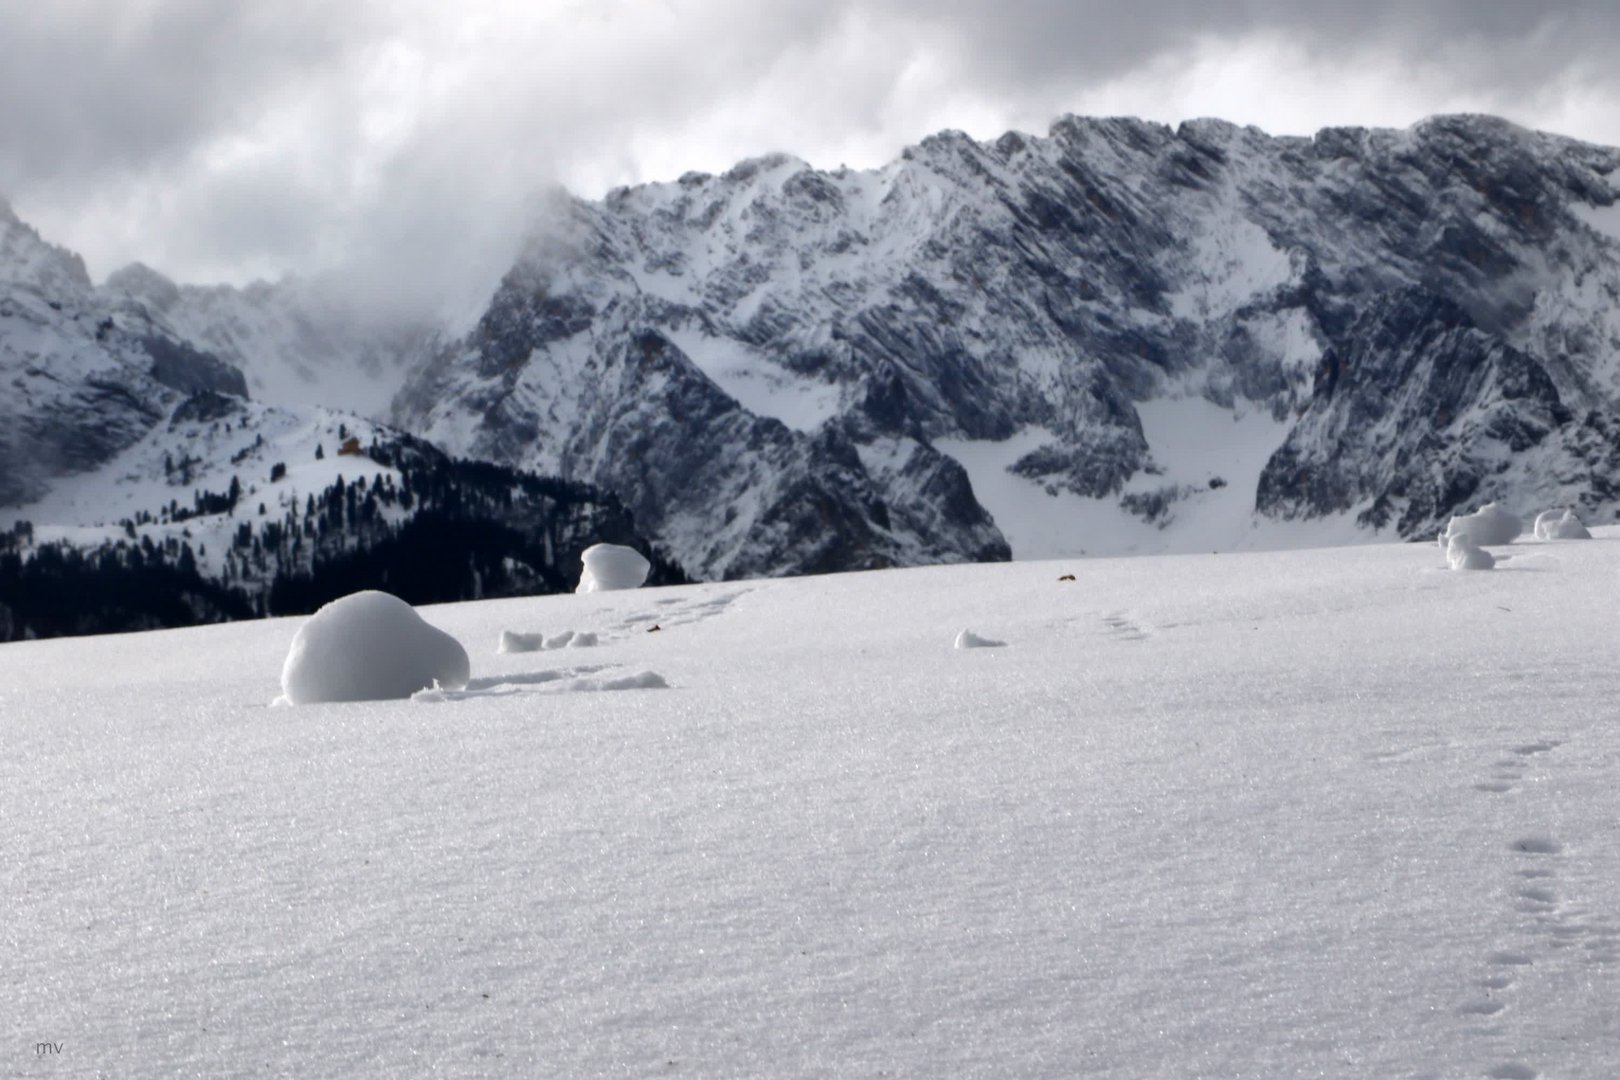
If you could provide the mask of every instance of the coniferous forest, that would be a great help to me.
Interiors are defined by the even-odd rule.
[[[336,482],[276,516],[233,482],[226,492],[197,491],[190,509],[176,505],[164,514],[166,522],[183,523],[207,515],[227,514],[237,522],[227,551],[208,560],[182,531],[153,540],[150,517],[124,522],[123,535],[91,548],[38,538],[27,521],[0,533],[0,641],[152,629],[311,612],[332,599],[362,589],[383,589],[415,604],[572,591],[578,581],[581,551],[595,542],[624,543],[646,553],[653,565],[648,584],[684,583],[686,574],[637,533],[631,514],[613,496],[583,484],[537,476],[490,464],[453,460],[425,443],[403,436],[396,441],[367,448],[366,455],[397,473]]]

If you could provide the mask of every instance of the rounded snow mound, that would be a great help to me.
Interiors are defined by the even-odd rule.
[[[1452,570],[1489,570],[1494,569],[1496,559],[1492,555],[1475,544],[1467,533],[1460,533],[1450,537],[1447,549],[1447,562]]]
[[[650,570],[650,562],[633,548],[611,544],[596,544],[582,552],[582,575],[576,590],[577,594],[638,588],[644,583]]]
[[[1472,514],[1452,517],[1446,529],[1440,536],[1440,547],[1448,549],[1451,538],[1460,534],[1466,534],[1475,546],[1488,546],[1509,544],[1524,532],[1523,522],[1518,516],[1503,508],[1493,501]]]
[[[468,654],[455,638],[425,622],[414,608],[397,597],[381,591],[364,591],[344,596],[323,606],[300,628],[293,641],[282,671],[282,689],[287,702],[296,705],[316,703],[409,698],[414,692],[437,685],[456,690],[466,686],[471,672]]]
[[[969,629],[963,629],[955,638],[954,647],[958,649],[1003,647],[1006,643],[982,636]]]
[[[1543,511],[1537,518],[1534,524],[1534,537],[1539,540],[1556,540],[1591,539],[1591,534],[1571,509]]]

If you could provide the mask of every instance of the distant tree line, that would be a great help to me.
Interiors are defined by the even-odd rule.
[[[455,460],[422,442],[403,437],[395,443],[369,446],[365,455],[398,472],[335,482],[287,507],[246,497],[236,477],[224,493],[197,491],[190,506],[162,507],[161,518],[170,525],[212,515],[239,517],[227,550],[208,561],[201,545],[193,549],[188,530],[156,540],[142,528],[156,524],[149,512],[123,522],[123,535],[86,550],[63,542],[38,542],[26,521],[0,534],[0,641],[181,626],[264,616],[308,613],[334,598],[365,588],[384,589],[414,604],[566,592],[576,587],[582,550],[597,542],[625,543],[647,554],[653,565],[648,584],[685,583],[686,574],[636,532],[632,516],[614,497],[587,485],[529,474],[490,464]]]

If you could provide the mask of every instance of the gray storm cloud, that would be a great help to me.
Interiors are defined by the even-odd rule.
[[[1497,0],[1338,3],[1022,0],[778,0],[593,0],[586,2],[367,0],[337,4],[312,0],[63,0],[45,5],[0,0],[0,191],[49,236],[84,253],[99,276],[136,257],[187,280],[239,280],[293,270],[350,269],[379,294],[423,298],[500,271],[536,193],[557,182],[591,196],[613,184],[723,167],[737,157],[782,148],[821,164],[873,164],[934,129],[956,125],[987,136],[1008,125],[1038,128],[1064,111],[1129,111],[1164,119],[1210,114],[1294,129],[1330,122],[1408,122],[1425,113],[1467,107],[1601,141],[1620,141],[1620,83],[1609,60],[1620,40],[1620,4],[1587,0],[1535,4]]]
[[[1240,38],[1259,33],[1286,35],[1311,48],[1330,52],[1372,47],[1395,55],[1443,60],[1447,51],[1475,52],[1484,70],[1457,72],[1460,77],[1487,78],[1499,62],[1516,71],[1556,71],[1575,61],[1600,59],[1620,37],[1620,7],[1607,0],[1562,0],[1550,3],[1528,3],[1523,0],[1321,0],[1209,0],[1141,0],[1128,4],[1080,0],[1031,0],[1013,4],[968,0],[888,0],[887,6],[971,43],[969,54],[975,66],[1015,82],[1083,70],[1106,76],[1130,69],[1201,36]]]

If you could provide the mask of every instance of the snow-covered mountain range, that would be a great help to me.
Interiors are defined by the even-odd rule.
[[[1620,220],[1615,173],[1620,153],[1483,117],[1439,117],[1402,131],[1329,128],[1312,138],[1278,137],[1216,121],[1162,124],[1064,117],[1046,137],[934,135],[878,171],[821,170],[781,154],[586,201],[557,193],[474,329],[460,336],[426,325],[370,324],[297,282],[244,290],[183,288],[136,267],[93,289],[74,258],[43,243],[9,213],[0,218],[0,375],[27,390],[10,401],[0,501],[22,505],[151,431],[190,389],[240,390],[283,407],[318,402],[387,420],[453,454],[588,483],[612,493],[688,572],[714,578],[1063,554],[1227,549],[1432,535],[1450,515],[1496,498],[1519,510],[1571,504],[1588,520],[1613,520],[1620,501]]]
[[[1065,117],[1042,139],[1012,133],[986,144],[952,132],[932,137],[877,172],[819,171],[785,155],[557,206],[473,333],[413,376],[395,405],[398,420],[455,451],[588,478],[618,492],[699,573],[713,576],[852,565],[990,557],[1006,538],[1016,554],[1218,548],[1381,533],[1424,536],[1476,501],[1570,502],[1605,520],[1615,508],[1620,268],[1614,174],[1620,153],[1475,117],[1437,118],[1406,131],[1328,130],[1313,138],[1278,138],[1211,120],[1179,126]]]

